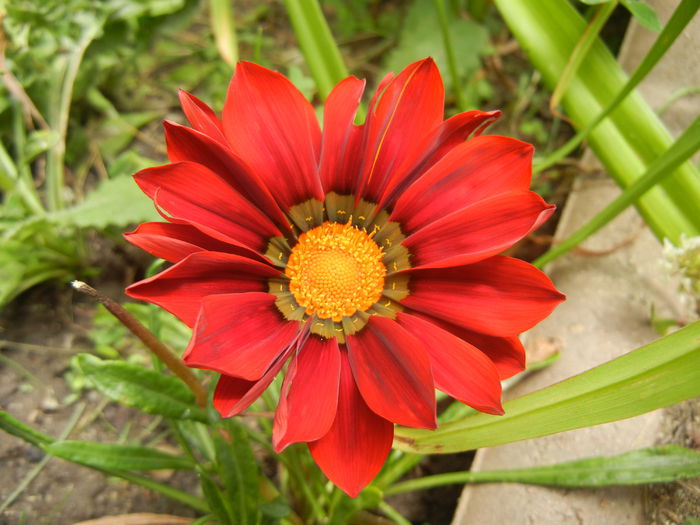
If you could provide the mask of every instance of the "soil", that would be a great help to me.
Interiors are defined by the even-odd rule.
[[[65,401],[71,392],[64,379],[72,356],[89,348],[89,342],[84,335],[95,306],[69,290],[45,286],[30,291],[4,311],[0,323],[0,407],[23,422],[53,437],[59,437],[75,417],[80,415],[68,438],[104,442],[115,442],[121,438],[132,440],[136,437],[146,441],[162,432],[163,428],[146,428],[147,422],[152,420],[139,412],[114,403],[106,403],[95,391],[88,391],[71,403]],[[195,515],[191,509],[154,493],[56,458],[51,458],[41,467],[45,455],[40,450],[4,432],[0,432],[0,505],[23,483],[32,472],[40,468],[38,474],[0,515],[0,525],[66,525],[91,518],[145,511],[191,517]],[[167,472],[158,479],[184,490],[194,490],[198,483],[195,474]]]

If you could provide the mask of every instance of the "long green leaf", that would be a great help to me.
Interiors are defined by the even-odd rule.
[[[655,162],[644,175],[633,183],[618,197],[586,224],[533,262],[534,265],[540,267],[567,252],[604,226],[625,210],[628,206],[634,203],[647,191],[662,180],[700,149],[700,117],[698,117],[686,130],[664,155]]]
[[[336,83],[347,77],[348,73],[337,45],[334,40],[319,4],[318,0],[285,0],[285,6],[301,49],[322,98],[326,98]]]
[[[208,512],[209,508],[205,502],[198,498],[187,493],[151,479],[134,473],[119,469],[101,468],[85,465],[104,474],[121,478],[132,483],[149,489],[201,511]],[[0,411],[0,429],[5,431],[35,446],[44,446],[45,450],[53,444],[56,440],[22,423],[7,413]]]
[[[233,502],[238,515],[237,523],[244,525],[248,523],[256,523],[259,519],[260,492],[259,487],[259,471],[247,434],[236,420],[229,420],[224,422],[229,431],[231,442],[227,441],[218,433],[213,434],[213,440],[216,450],[217,464],[221,478],[224,483],[229,500]]]
[[[434,431],[400,428],[396,429],[394,446],[405,451],[423,453],[448,453],[474,449],[518,441],[632,417],[700,395],[700,320],[677,332],[569,379],[504,404],[505,416],[496,416],[480,413],[443,426]]]
[[[0,410],[0,429],[25,441],[35,446],[46,445],[51,443],[55,440],[49,436],[19,421],[6,412]]]
[[[522,483],[570,488],[587,487],[591,488],[615,485],[634,485],[652,483],[662,483],[700,476],[700,453],[674,444],[662,447],[652,447],[634,451],[611,457],[596,457],[544,466],[509,470],[457,472],[424,477],[395,484],[384,491],[384,495],[389,495],[446,485],[455,484],[497,482]]]
[[[146,447],[71,440],[56,441],[43,447],[46,452],[54,456],[87,466],[104,469],[143,470],[174,469],[181,470],[194,468],[194,463],[186,457],[177,456]]]
[[[238,60],[238,47],[233,10],[233,0],[210,0],[210,21],[219,53],[223,60],[233,68]]]
[[[195,405],[194,396],[184,383],[175,377],[166,375],[137,365],[120,361],[105,361],[88,354],[82,354],[77,357],[78,366],[103,395],[122,404],[138,408],[144,412],[177,419],[190,419],[202,422],[208,422],[206,414]]]
[[[613,113],[589,134],[589,144],[611,175],[622,187],[626,187],[645,172],[649,165],[671,145],[672,138],[651,108],[638,93],[632,92],[625,96]],[[553,87],[559,79],[578,40],[586,26],[585,22],[568,1],[558,0],[494,0],[502,15],[547,84]],[[662,184],[654,188],[641,198],[639,204],[642,215],[656,235],[677,242],[682,233],[700,235],[700,216],[697,212],[697,204],[700,200],[700,178],[696,169],[689,162],[680,167]],[[590,124],[619,97],[627,82],[626,75],[601,41],[595,41],[572,81],[562,101],[565,111],[578,126],[584,127]],[[659,39],[664,45],[697,9],[700,0],[683,0],[679,7]],[[664,51],[662,46],[653,48],[653,61],[643,63],[652,65]]]

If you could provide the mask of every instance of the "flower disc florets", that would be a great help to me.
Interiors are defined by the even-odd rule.
[[[321,225],[301,235],[288,260],[285,273],[290,279],[289,287],[300,306],[305,307],[308,315],[316,314],[321,319],[330,318],[337,322],[342,321],[342,316],[351,316],[358,311],[363,311],[379,300],[384,284],[386,269],[382,263],[383,252],[368,234],[351,225],[326,222]]]

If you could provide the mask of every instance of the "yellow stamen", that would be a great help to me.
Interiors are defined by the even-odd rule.
[[[343,316],[352,316],[355,312],[366,310],[380,299],[384,284],[386,269],[382,263],[383,253],[380,247],[373,241],[369,235],[348,223],[345,224],[326,222],[301,235],[288,260],[285,272],[290,279],[289,288],[299,305],[305,308],[308,315],[316,314],[321,319],[330,318],[337,322],[341,321]]]

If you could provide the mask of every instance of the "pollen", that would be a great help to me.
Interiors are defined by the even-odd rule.
[[[351,316],[357,312],[366,310],[380,299],[384,284],[386,269],[382,261],[384,254],[371,235],[347,223],[325,222],[319,226],[308,231],[301,235],[288,260],[285,272],[290,279],[289,288],[298,304],[306,309],[307,314],[339,322],[345,316]]]

